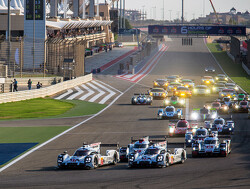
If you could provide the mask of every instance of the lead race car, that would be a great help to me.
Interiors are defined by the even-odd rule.
[[[109,165],[115,165],[118,161],[119,163],[119,144],[103,144],[100,142],[96,143],[90,144],[84,144],[83,147],[78,148],[72,156],[71,156],[65,152],[62,154],[58,155],[57,162],[57,167],[62,169],[65,168],[79,168],[94,169],[100,166]],[[116,149],[114,150],[106,150],[106,155],[101,155],[101,148],[103,147],[109,148],[112,147],[116,147]]]
[[[196,142],[192,144],[192,157],[209,156],[219,156],[226,157],[230,152],[231,154],[231,139],[227,139],[222,141],[221,142],[219,137],[212,134],[204,139],[204,141],[199,141],[201,142],[196,141]],[[226,137],[224,138],[228,138],[230,137]]]
[[[132,105],[150,105],[152,104],[152,100],[153,100],[151,96],[146,94],[143,94],[135,93],[131,100]]]
[[[157,139],[152,140],[152,143],[154,143],[147,148],[144,153],[132,153],[129,155],[128,166],[129,167],[131,168],[136,167],[159,167],[164,168],[162,167],[167,167],[170,165],[178,163],[184,163],[184,162],[187,158],[186,154],[186,150],[183,148],[185,144],[183,143],[168,143],[165,138],[162,140],[155,140]],[[175,148],[173,154],[170,150],[170,145],[182,145],[182,148]]]
[[[182,113],[182,109],[179,109],[175,110],[177,109],[173,106],[168,106],[164,109],[159,109],[157,115],[157,119],[179,119],[181,118],[183,114]]]

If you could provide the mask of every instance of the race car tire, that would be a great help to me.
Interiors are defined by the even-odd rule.
[[[118,161],[117,158],[117,154],[115,153],[113,157],[113,159],[114,159],[112,164],[115,165],[116,165]]]
[[[94,163],[94,169],[98,168],[98,160],[95,156]]]
[[[185,162],[185,158],[184,153],[182,153],[181,158],[181,164],[183,164]]]
[[[170,166],[169,161],[169,157],[167,155],[166,160],[166,167],[169,167]]]

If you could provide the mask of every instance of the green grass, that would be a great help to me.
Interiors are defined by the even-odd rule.
[[[250,78],[243,68],[241,64],[237,64],[232,61],[231,58],[229,58],[226,52],[220,50],[219,44],[214,43],[210,43],[206,45],[208,46],[208,47],[215,57],[222,67],[223,69],[231,79],[241,87],[248,93],[250,93]]]
[[[28,119],[32,119],[53,118],[74,117],[88,115],[95,114],[107,106],[105,104],[101,104],[83,101],[77,100],[58,100],[47,98],[38,98],[34,99],[16,102],[12,102],[8,103],[0,104],[0,120],[7,120]]]
[[[0,143],[38,143],[36,146],[44,142],[70,128],[69,126],[63,126],[51,127],[53,126],[47,127],[48,126],[44,127],[0,127]],[[2,167],[12,161],[13,159],[4,164],[0,166],[1,167]],[[15,159],[25,153],[24,151],[23,153],[16,157]]]
[[[41,118],[50,116],[54,116],[62,114],[74,107],[74,104],[67,102],[52,99],[46,98],[38,98],[34,99],[28,100],[23,101],[6,103],[0,104],[0,120],[17,119],[37,118]]]
[[[74,104],[74,107],[68,111],[60,115],[54,117],[58,118],[63,117],[73,117],[87,115],[95,114],[99,112],[101,110],[107,106],[106,104],[101,104],[90,102],[78,100],[60,100],[64,102],[69,102]]]

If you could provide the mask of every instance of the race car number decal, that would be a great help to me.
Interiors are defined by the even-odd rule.
[[[103,157],[101,157],[101,165],[103,165],[104,161],[103,162]]]
[[[171,156],[171,160],[170,161],[172,165],[174,161],[174,157],[172,156]]]

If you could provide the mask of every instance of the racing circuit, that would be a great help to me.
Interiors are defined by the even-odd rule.
[[[201,76],[205,75],[204,68],[211,65],[216,68],[216,73],[223,73],[216,61],[210,53],[203,39],[193,39],[193,46],[181,46],[181,39],[174,38],[164,43],[168,48],[162,55],[152,70],[144,77],[136,82],[132,82],[107,75],[98,74],[95,79],[102,81],[122,92],[119,96],[113,100],[108,108],[93,117],[81,122],[78,126],[30,154],[1,172],[0,177],[1,183],[0,188],[115,188],[226,188],[249,188],[250,184],[250,161],[249,156],[250,150],[249,129],[250,121],[245,114],[233,113],[233,119],[235,122],[235,133],[232,139],[232,153],[227,157],[209,158],[192,158],[190,148],[187,148],[187,159],[184,164],[179,164],[162,169],[158,168],[132,169],[127,168],[127,163],[119,163],[115,166],[107,166],[92,170],[60,170],[56,169],[56,165],[57,155],[66,150],[71,154],[86,141],[89,143],[101,142],[106,143],[115,143],[119,142],[120,146],[127,146],[130,142],[131,136],[141,136],[168,135],[169,120],[157,120],[157,111],[162,104],[162,100],[154,100],[152,106],[135,106],[131,105],[131,98],[134,93],[145,93],[148,89],[152,87],[152,81],[158,78],[165,78],[166,75],[178,74],[185,78],[193,79],[199,84]],[[184,117],[189,115],[193,108],[202,107],[206,101],[211,101],[217,98],[217,93],[210,96],[194,96],[187,101],[186,108],[183,109],[184,113]],[[184,142],[184,138],[179,138],[167,139],[172,142]],[[56,121],[63,124],[64,119],[60,119]],[[108,73],[109,68],[104,72]]]

